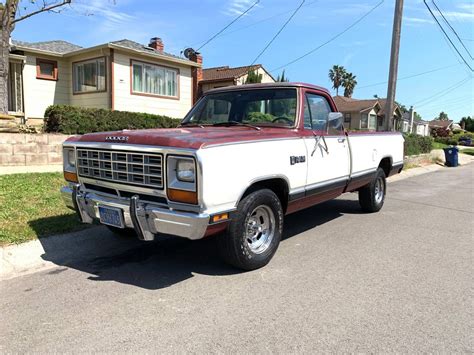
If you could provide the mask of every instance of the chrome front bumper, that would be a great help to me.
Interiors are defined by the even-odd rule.
[[[125,227],[134,229],[141,240],[154,240],[156,234],[166,234],[173,235],[190,239],[200,239],[204,237],[209,223],[209,215],[174,211],[148,202],[140,201],[138,196],[134,196],[130,199],[100,195],[94,192],[80,190],[82,186],[78,185],[66,186],[61,189],[61,194],[66,206],[75,210],[83,223],[92,223],[94,219],[99,219],[99,213],[98,206],[106,206],[120,208],[123,212],[124,223]]]

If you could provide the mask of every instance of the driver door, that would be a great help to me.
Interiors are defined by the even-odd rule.
[[[350,172],[350,160],[349,149],[347,139],[340,119],[335,120],[329,118],[342,117],[341,115],[330,114],[332,110],[328,100],[322,95],[316,92],[307,91],[305,94],[304,115],[305,143],[307,151],[308,161],[308,166],[306,184],[306,196],[319,195],[323,201],[325,196],[329,199],[342,193],[348,181]]]

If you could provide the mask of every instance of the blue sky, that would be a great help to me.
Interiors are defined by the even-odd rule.
[[[59,14],[41,14],[17,24],[12,38],[29,42],[62,39],[83,46],[89,46],[125,38],[148,44],[149,37],[158,36],[162,38],[167,52],[178,54],[189,45],[196,48],[231,21],[255,0],[73,0],[73,5]],[[405,0],[398,78],[434,70],[438,71],[398,81],[397,100],[408,106],[413,105],[425,120],[433,119],[441,110],[447,112],[451,118],[457,121],[463,116],[474,115],[474,84],[473,75],[449,46],[421,0]],[[331,88],[327,72],[333,64],[343,65],[357,76],[358,84],[354,93],[354,98],[370,98],[375,94],[385,98],[388,71],[394,0],[386,0],[374,12],[345,34],[298,62],[286,67],[286,75],[293,81],[303,81]],[[271,71],[318,46],[342,30],[376,5],[381,0],[352,1],[344,0],[306,0],[305,4],[281,34],[258,61]],[[250,64],[302,0],[261,0],[259,4],[221,35],[202,49],[205,67],[225,65],[237,66]],[[436,0],[437,4],[457,31],[474,56],[474,2],[470,0]],[[473,68],[474,63],[466,52],[461,52]],[[276,77],[282,69],[271,72]]]

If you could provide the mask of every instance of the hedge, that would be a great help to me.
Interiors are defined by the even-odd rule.
[[[407,134],[403,136],[405,140],[404,145],[404,156],[416,155],[426,153],[430,153],[432,149],[433,142],[433,138],[426,136],[422,136],[414,134]]]
[[[85,108],[75,106],[63,105],[52,105],[47,108],[45,112],[44,125],[45,132],[56,132],[66,134],[80,134],[127,129],[162,128],[168,128],[177,127],[181,120],[166,116],[144,113],[121,111],[114,111],[105,109]]]
[[[444,137],[435,137],[434,139],[436,142],[443,143],[447,145],[458,145],[459,143],[459,139],[462,138],[470,138],[474,141],[474,133],[468,132],[462,132],[460,133],[452,134],[448,136]]]

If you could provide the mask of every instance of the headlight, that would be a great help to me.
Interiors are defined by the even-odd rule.
[[[181,160],[181,159],[177,161],[176,170],[176,175],[178,180],[184,182],[188,182],[192,183],[195,182],[195,166],[194,161],[186,159],[187,160]]]
[[[66,181],[77,183],[78,179],[76,171],[76,161],[75,152],[74,148],[64,148],[63,151],[63,163],[64,177]]]
[[[74,167],[75,167],[75,154],[74,150],[67,150],[67,162],[69,166]]]
[[[173,155],[167,155],[167,196],[170,201],[198,205],[197,180],[197,171],[195,158]]]
[[[72,148],[64,148],[63,151],[63,166],[65,171],[75,172],[76,170],[76,163],[75,150]]]

